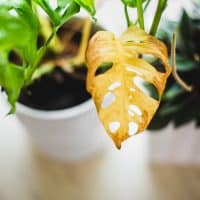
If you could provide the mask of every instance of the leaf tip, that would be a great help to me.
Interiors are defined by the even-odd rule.
[[[117,149],[120,150],[121,148],[121,142],[120,141],[118,142],[114,141],[116,142],[114,142]]]
[[[8,116],[15,113],[16,111],[16,106],[15,105],[11,105],[11,107],[10,111],[5,115]]]

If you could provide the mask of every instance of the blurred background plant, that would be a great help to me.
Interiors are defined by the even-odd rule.
[[[191,84],[193,88],[192,92],[188,92],[181,88],[176,82],[172,76],[169,79],[160,107],[151,123],[149,127],[150,130],[154,130],[163,128],[168,125],[168,123],[172,121],[175,127],[178,127],[190,121],[195,121],[197,126],[200,127],[200,77],[199,79],[200,71],[200,9],[200,1],[196,0],[191,3],[191,10],[183,10],[181,18],[179,22],[166,21],[162,23],[162,27],[157,36],[167,44],[170,50],[170,43],[172,35],[172,30],[177,33],[177,55],[176,59],[177,69],[179,75],[186,83]]]

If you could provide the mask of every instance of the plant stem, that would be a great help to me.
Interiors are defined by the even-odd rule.
[[[174,78],[181,87],[185,90],[189,92],[191,92],[193,88],[182,80],[178,74],[177,72],[176,65],[176,35],[174,32],[172,42],[171,52],[172,64],[172,73],[174,77]]]
[[[44,45],[45,46],[43,46],[39,49],[35,60],[33,64],[31,65],[33,66],[28,67],[26,71],[25,78],[26,76],[25,81],[25,85],[29,85],[30,81],[31,83],[31,78],[35,70],[38,66],[38,65],[40,62],[46,51],[49,44],[56,34],[58,29],[57,27],[55,28],[54,28],[51,34],[47,40],[46,41]]]
[[[160,22],[160,20],[164,10],[165,10],[167,4],[167,0],[158,0],[158,3],[155,16],[154,17],[152,25],[150,30],[150,34],[154,36],[156,34],[158,27],[158,26]]]
[[[51,24],[48,18],[46,17],[40,17],[39,22],[40,20],[41,28],[41,32],[43,36],[46,39],[44,40],[48,40],[49,37],[53,31],[52,28]],[[54,37],[49,45],[49,46],[55,53],[59,53],[63,51],[63,45],[57,35],[54,36],[56,37]]]
[[[132,23],[129,16],[128,12],[128,8],[127,5],[124,5],[124,10],[127,24],[128,28]]]
[[[137,0],[137,7],[138,19],[140,27],[140,28],[144,30],[145,29],[144,22],[144,16],[142,15],[144,15],[142,3],[142,0]]]
[[[145,12],[149,5],[151,1],[152,0],[147,0],[147,1],[144,6],[143,10],[143,14]],[[137,19],[134,24],[136,25],[137,24],[139,19],[137,17]]]

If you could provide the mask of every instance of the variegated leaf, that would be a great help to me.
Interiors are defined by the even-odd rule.
[[[107,132],[113,140],[118,148],[120,148],[122,142],[131,136],[145,130],[150,122],[158,107],[166,82],[171,70],[168,64],[168,56],[166,46],[154,37],[149,35],[142,30],[132,25],[121,37],[116,38],[113,33],[104,31],[98,32],[91,40],[89,44],[86,56],[88,65],[87,88],[93,98],[100,118]],[[154,85],[157,89],[159,96],[158,100],[154,99],[147,94],[136,84],[138,78]],[[155,69],[155,67],[142,58],[142,55],[150,55],[161,60],[165,69],[165,72],[160,72]],[[112,66],[109,70],[102,74],[96,75],[97,70],[102,64],[102,63],[112,62]]]

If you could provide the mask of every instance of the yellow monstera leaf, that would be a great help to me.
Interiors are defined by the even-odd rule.
[[[105,31],[101,31],[95,34],[89,43],[86,55],[88,67],[87,84],[87,89],[91,94],[93,98],[100,118],[107,132],[113,140],[118,148],[121,148],[121,143],[132,135],[139,133],[146,129],[157,109],[168,77],[171,72],[171,70],[168,64],[168,56],[166,47],[162,42],[151,36],[142,30],[132,25],[121,37],[116,38],[113,33]],[[149,83],[153,84],[157,89],[159,96],[158,100],[154,99],[144,92],[136,83],[137,78],[142,79]],[[161,60],[165,69],[165,72],[158,72],[155,67],[142,58],[142,55],[150,55]],[[104,73],[99,75],[95,75],[102,63],[112,62],[112,67]]]

